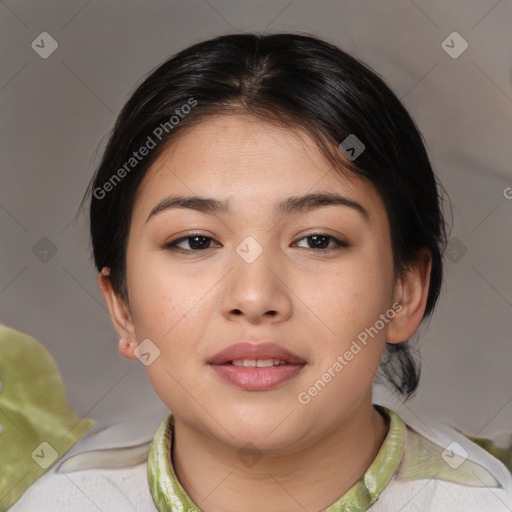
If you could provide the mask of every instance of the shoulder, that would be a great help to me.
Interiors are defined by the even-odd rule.
[[[118,510],[138,512],[157,512],[147,482],[147,462],[133,466],[114,469],[91,469],[68,472],[50,471],[37,480],[9,510],[9,512],[32,512],[36,510],[40,512],[66,512],[70,510],[70,504],[73,504],[73,509],[82,512],[96,512],[100,510]]]
[[[399,414],[406,426],[405,444],[402,459],[391,481],[381,494],[371,510],[377,512],[398,509],[403,512],[425,510],[432,512],[453,512],[470,510],[474,512],[510,512],[512,508],[512,475],[503,463],[448,424],[433,421],[425,422],[412,414],[408,414],[401,409]]]
[[[75,510],[82,512],[92,512],[114,510],[145,512],[157,512],[148,483],[147,468],[148,456],[156,426],[162,422],[162,414],[159,413],[99,427],[94,427],[50,468],[29,486],[11,508],[0,510],[12,512],[68,512],[71,502]]]

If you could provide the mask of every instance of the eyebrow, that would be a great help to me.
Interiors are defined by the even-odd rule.
[[[306,213],[324,206],[338,206],[349,207],[360,213],[365,220],[370,222],[370,218],[368,212],[362,205],[357,202],[335,193],[313,193],[299,196],[293,196],[282,200],[273,207],[273,214],[283,216],[298,213]],[[228,202],[207,197],[191,196],[170,196],[159,202],[151,211],[146,220],[146,224],[153,217],[159,213],[170,209],[181,208],[189,209],[213,215],[220,213],[227,214],[231,212]]]

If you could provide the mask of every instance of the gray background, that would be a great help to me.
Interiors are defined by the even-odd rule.
[[[436,417],[475,434],[493,436],[512,429],[512,380],[511,361],[512,273],[511,200],[505,196],[512,185],[512,104],[511,75],[512,49],[512,0],[449,1],[391,0],[382,1],[270,0],[249,2],[232,0],[144,1],[41,1],[7,0],[0,2],[1,73],[0,78],[1,145],[0,232],[0,322],[34,336],[48,348],[60,368],[70,403],[78,414],[105,423],[161,411],[163,417],[165,409],[151,389],[140,362],[123,359],[117,352],[117,339],[99,289],[89,251],[86,218],[72,222],[116,116],[141,78],[173,53],[193,43],[217,35],[241,31],[302,31],[325,38],[365,61],[385,79],[412,114],[425,137],[432,162],[451,199],[454,215],[446,264],[446,280],[437,313],[420,332],[419,345],[424,360],[420,391],[405,407],[422,418]],[[455,59],[443,49],[442,42],[456,30],[470,46]],[[58,49],[44,60],[31,46],[46,31],[58,42]],[[459,51],[460,42],[448,43]]]

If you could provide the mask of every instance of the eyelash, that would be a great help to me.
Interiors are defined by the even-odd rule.
[[[348,243],[338,239],[334,236],[319,232],[310,234],[299,239],[298,241],[313,237],[324,237],[334,242],[335,246],[330,248],[323,248],[319,249],[309,248],[308,249],[318,252],[325,253],[343,249],[350,247]],[[181,237],[165,244],[165,248],[175,251],[188,252],[203,252],[211,248],[195,250],[191,249],[184,249],[177,246],[180,242],[194,238],[203,238],[209,240],[215,240],[212,238],[199,233],[192,233],[187,236]]]

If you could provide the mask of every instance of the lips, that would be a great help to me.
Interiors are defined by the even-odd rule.
[[[235,360],[254,360],[273,359],[283,361],[289,364],[305,364],[305,361],[291,352],[274,343],[268,342],[261,342],[255,343],[245,342],[241,342],[232,345],[222,350],[211,358],[208,363],[214,365],[228,364]]]
[[[291,352],[274,343],[267,342],[261,343],[242,342],[230,346],[217,353],[209,362],[210,367],[219,379],[246,391],[265,391],[273,389],[300,374],[306,365],[305,361]],[[262,362],[263,366],[254,366],[254,362]],[[269,360],[273,361],[274,365],[268,366]],[[250,361],[253,365],[245,366]]]

